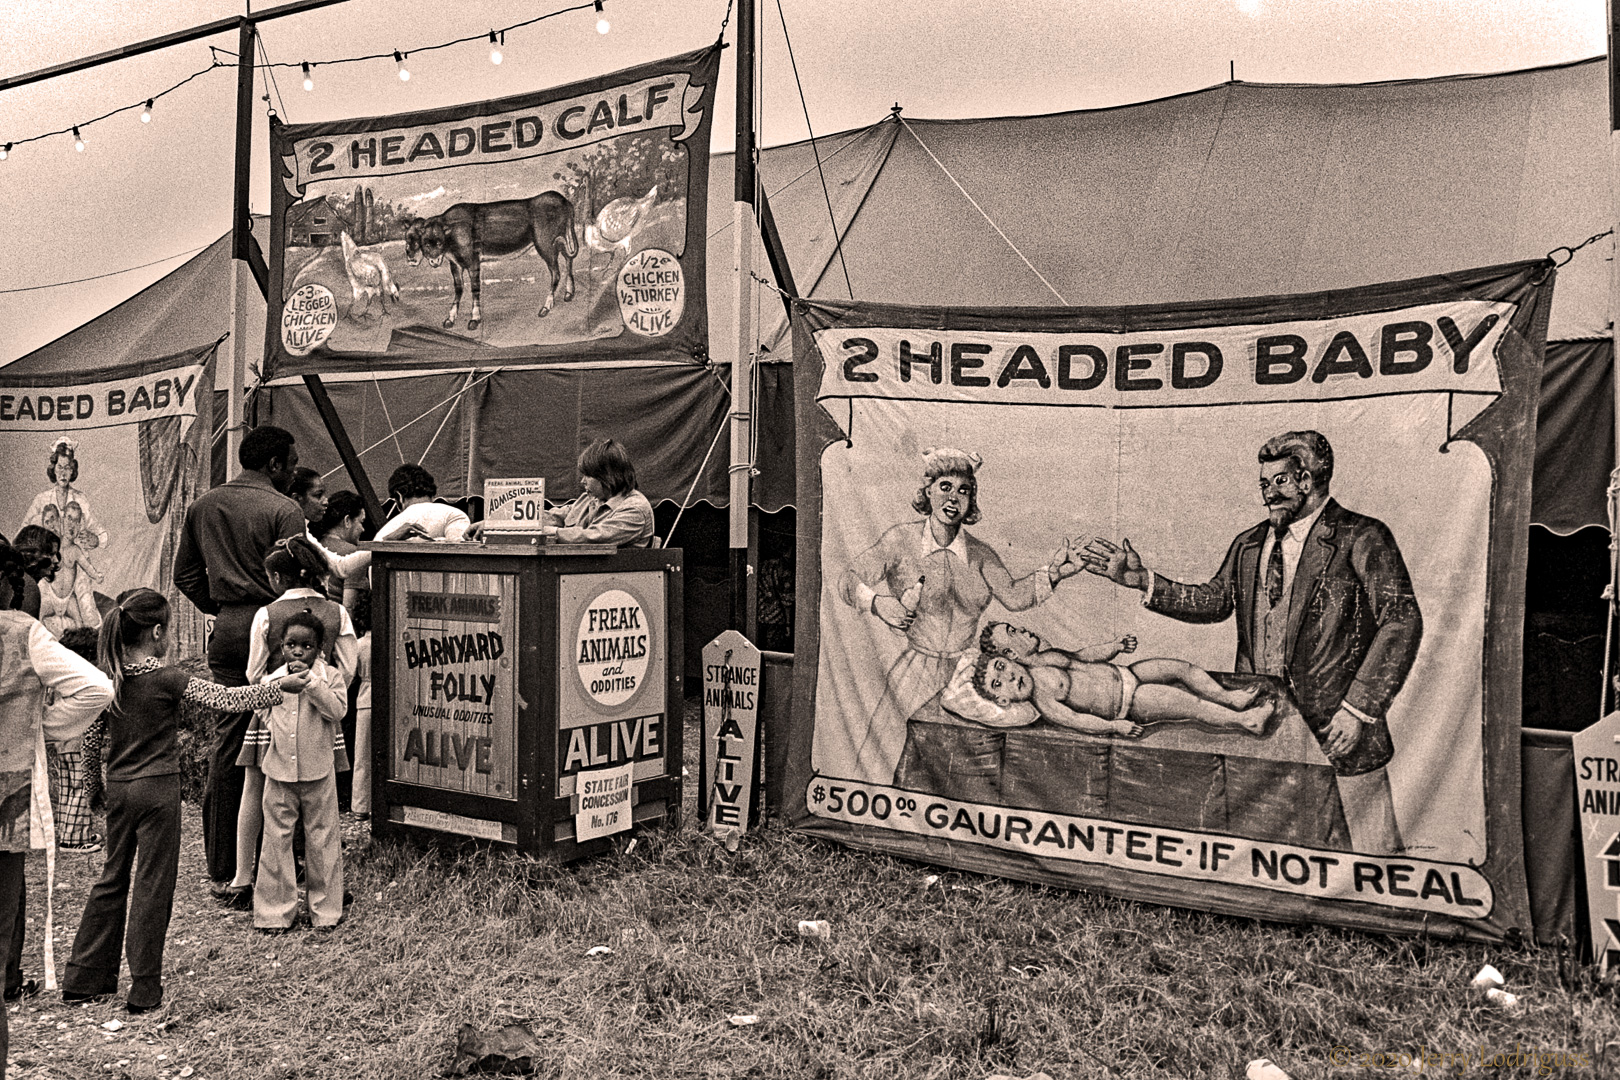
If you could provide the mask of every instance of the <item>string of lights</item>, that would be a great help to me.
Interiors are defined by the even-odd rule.
[[[576,11],[593,11],[597,14],[596,31],[606,35],[612,27],[604,9],[604,0],[585,1],[509,25],[435,44],[334,59],[270,62],[267,58],[253,67],[267,72],[273,80],[273,68],[300,69],[304,91],[314,91],[314,68],[389,59],[395,62],[400,80],[409,82],[410,74],[405,61],[411,56],[473,42],[489,41],[491,64],[499,65],[504,58],[505,34]],[[84,152],[86,144],[81,130],[123,113],[140,109],[142,123],[151,123],[155,102],[200,77],[221,68],[236,68],[237,55],[210,45],[210,65],[190,75],[164,90],[91,119],[25,138],[0,142],[0,161],[6,160],[15,147],[61,135],[72,134],[76,152]]]

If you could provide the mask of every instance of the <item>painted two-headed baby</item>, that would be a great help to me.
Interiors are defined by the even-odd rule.
[[[975,663],[973,685],[980,695],[1004,709],[1015,702],[1030,701],[1041,715],[1058,725],[1089,733],[1140,737],[1145,725],[1192,722],[1220,731],[1263,735],[1276,706],[1274,701],[1262,700],[1259,685],[1227,690],[1207,671],[1185,661],[1169,658],[1143,659],[1124,667],[1111,662],[1120,654],[1134,651],[1137,642],[1133,636],[1074,651],[1052,648],[1033,632],[1004,622],[991,622],[981,631],[980,654]]]

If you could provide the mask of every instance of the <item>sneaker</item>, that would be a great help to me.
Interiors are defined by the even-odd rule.
[[[102,851],[104,846],[102,837],[98,834],[94,834],[80,842],[62,842],[58,844],[58,849],[65,852],[82,853],[93,853]]]

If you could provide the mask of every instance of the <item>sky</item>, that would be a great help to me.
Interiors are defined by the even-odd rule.
[[[1228,79],[1276,83],[1359,82],[1509,70],[1584,59],[1606,51],[1605,0],[889,0],[758,0],[762,37],[758,132],[767,146],[869,125],[898,103],[910,117],[945,118],[1037,113],[1108,107],[1204,88]],[[236,36],[233,32],[0,93],[0,142],[14,143],[0,177],[0,364],[22,356],[136,293],[229,229],[232,194]],[[350,0],[262,25],[262,45],[271,63],[314,62],[314,91],[305,92],[297,68],[273,68],[256,80],[252,209],[269,212],[268,107],[292,123],[395,113],[539,90],[701,47],[715,40],[728,7],[725,0],[605,0],[610,32],[598,33],[594,11],[570,12],[509,34],[499,67],[491,63],[487,40],[411,56],[407,83],[391,59],[322,67],[321,61],[421,47],[506,26],[570,6],[573,0]],[[247,9],[223,0],[8,0],[0,29],[0,76],[16,75],[241,13]],[[728,49],[717,99],[712,149],[730,150],[734,140],[734,49]],[[210,65],[212,44],[225,64],[156,101],[148,124],[137,108],[92,124],[85,121],[151,97]],[[76,153],[71,135],[26,139],[79,124],[86,150]]]

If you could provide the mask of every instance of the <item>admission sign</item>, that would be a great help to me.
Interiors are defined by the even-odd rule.
[[[1520,635],[1531,454],[1552,267],[1539,261],[1318,294],[1155,307],[951,310],[801,299],[793,308],[801,514],[800,593],[790,814],[800,830],[907,857],[1153,901],[1270,918],[1495,938],[1529,924],[1518,817]]]

